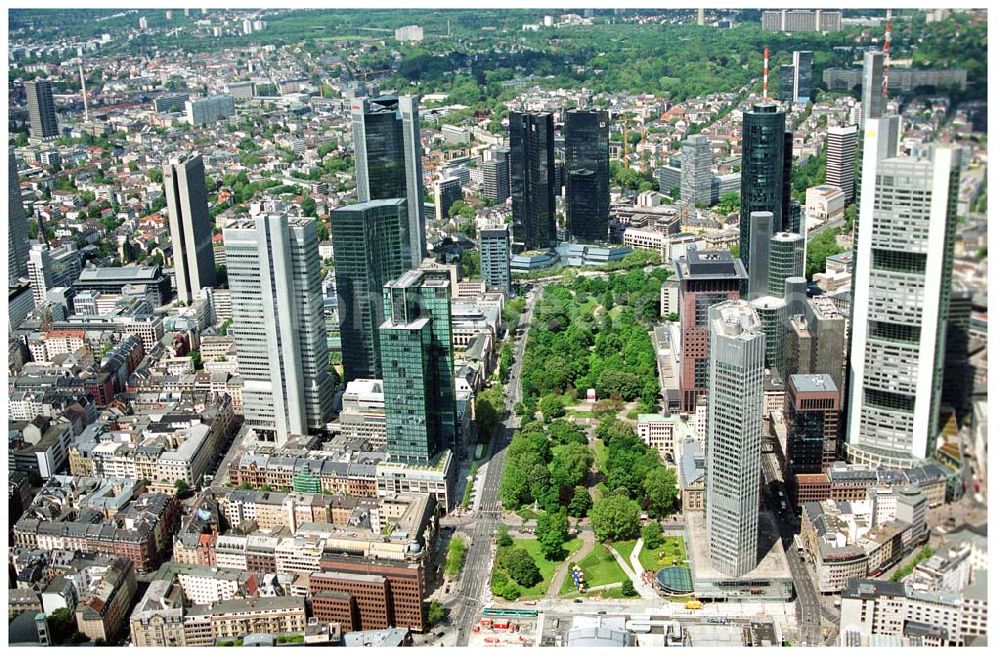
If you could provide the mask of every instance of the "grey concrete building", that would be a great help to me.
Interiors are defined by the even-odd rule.
[[[204,166],[201,155],[192,153],[170,160],[163,168],[163,181],[169,216],[170,233],[174,256],[174,267],[178,300],[187,304],[191,303],[202,288],[215,286],[216,277],[211,225],[208,206]]]
[[[497,202],[502,202],[510,197],[510,149],[505,147],[497,147],[492,154],[492,158],[484,162],[482,166],[483,174],[483,192],[486,197]]]
[[[31,138],[41,140],[48,139],[60,136],[56,116],[51,84],[49,80],[39,79],[25,82]]]
[[[682,202],[708,206],[712,200],[712,153],[708,138],[704,135],[692,135],[681,144],[681,180],[680,189]]]

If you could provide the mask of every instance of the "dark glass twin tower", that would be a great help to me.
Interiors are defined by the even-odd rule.
[[[513,112],[509,115],[510,133],[510,174],[514,246],[516,251],[549,248],[556,243],[556,172],[553,116],[549,113],[542,114]],[[572,111],[567,113],[564,129],[566,157],[566,217],[569,236],[583,242],[608,241],[609,192],[608,113],[597,111]]]
[[[609,143],[608,116],[606,112],[596,111],[572,111],[567,113],[564,130],[566,163],[566,191],[565,204],[568,234],[577,242],[607,242],[609,234],[608,220],[610,207],[609,186]]]
[[[534,114],[511,112],[509,116],[510,132],[510,177],[512,204],[513,239],[515,252],[554,246],[556,239],[556,225],[554,123],[552,113]]]

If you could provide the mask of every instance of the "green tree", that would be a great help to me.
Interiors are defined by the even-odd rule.
[[[641,534],[645,547],[654,550],[663,544],[664,540],[662,526],[657,522],[651,522],[642,527]]]
[[[615,494],[601,500],[594,505],[590,513],[590,519],[595,535],[599,541],[619,541],[638,537],[640,526],[640,506],[626,496]]]
[[[546,423],[553,419],[561,417],[565,415],[565,410],[561,398],[555,395],[547,395],[539,400],[539,409],[542,413]]]
[[[622,584],[622,595],[626,597],[634,597],[638,595],[638,594],[632,581],[630,577],[625,579]]]
[[[843,252],[844,248],[839,245],[836,240],[838,233],[837,228],[829,228],[818,233],[808,241],[806,256],[806,278],[811,281],[815,273],[825,271],[826,267],[826,259],[830,256]]]
[[[556,561],[565,558],[565,550],[563,546],[568,537],[568,520],[565,510],[560,510],[559,512],[543,514],[538,518],[535,530],[535,535],[539,542],[542,554],[548,561]]]
[[[147,170],[150,180],[155,183],[162,183],[163,179],[163,175],[162,170],[156,167],[152,167]]]
[[[497,562],[507,573],[512,580],[522,587],[531,587],[542,580],[541,572],[531,556],[525,549],[517,547],[509,547],[498,551]]]
[[[475,418],[480,442],[486,442],[498,426],[500,415],[503,405],[503,398],[502,387],[496,386],[481,392],[475,397]]]
[[[593,453],[587,446],[576,443],[568,445],[554,456],[551,466],[551,481],[555,486],[570,488],[585,483],[594,459]]]
[[[48,623],[53,645],[58,645],[66,644],[77,631],[77,626],[75,616],[66,608],[60,608],[52,612],[48,617]]]
[[[183,479],[179,479],[174,482],[174,486],[178,497],[184,497],[190,493],[191,489],[190,485]]]
[[[506,525],[501,523],[497,527],[495,533],[498,548],[499,547],[508,547],[513,545],[513,541],[510,536],[509,531]]]
[[[730,191],[722,195],[721,196],[715,210],[721,214],[726,215],[738,211],[740,206],[740,194],[734,191]]]
[[[586,517],[593,504],[593,500],[587,488],[578,485],[574,490],[573,496],[569,505],[569,513],[576,518],[581,518]]]
[[[551,439],[555,444],[560,445],[578,444],[587,446],[587,439],[586,435],[579,426],[563,418],[551,421],[547,428]]]
[[[658,517],[662,517],[671,513],[675,509],[678,493],[675,468],[652,468],[647,474],[642,484],[650,513]]]
[[[446,619],[448,615],[448,611],[444,608],[443,604],[437,601],[432,601],[428,604],[427,615],[428,627],[433,627]]]
[[[317,205],[315,199],[310,196],[306,196],[303,200],[301,206],[303,215],[310,217],[317,217]]]

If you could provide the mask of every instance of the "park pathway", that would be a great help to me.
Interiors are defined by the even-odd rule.
[[[579,534],[583,541],[582,547],[574,554],[570,556],[556,569],[546,595],[547,598],[558,598],[560,590],[566,576],[570,563],[574,562],[579,563],[593,548],[595,543],[595,539],[592,531],[584,531]]]
[[[608,547],[611,553],[627,576],[631,579],[633,585],[642,598],[655,600],[659,598],[650,586],[645,585],[642,581],[641,576],[643,572],[641,566],[637,571],[633,566],[629,565],[614,547]],[[638,549],[634,549],[630,558],[635,565],[637,562]],[[639,550],[641,546],[642,539],[640,538],[636,545]]]
[[[634,573],[638,575],[638,582],[633,578],[637,590],[644,599],[657,599],[659,598],[653,586],[642,581],[642,576],[645,571],[639,560],[639,555],[644,545],[644,541],[640,536],[629,557]]]

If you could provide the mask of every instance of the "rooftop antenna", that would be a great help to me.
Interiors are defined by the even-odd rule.
[[[889,66],[890,56],[891,34],[891,9],[887,9],[886,18],[886,27],[884,44],[882,49],[885,57],[884,61],[882,85],[882,95],[888,99],[889,93],[888,89],[889,79]]]
[[[764,53],[764,61],[763,84],[763,100],[766,101],[768,97],[768,83],[769,61],[769,49],[765,46]]]

